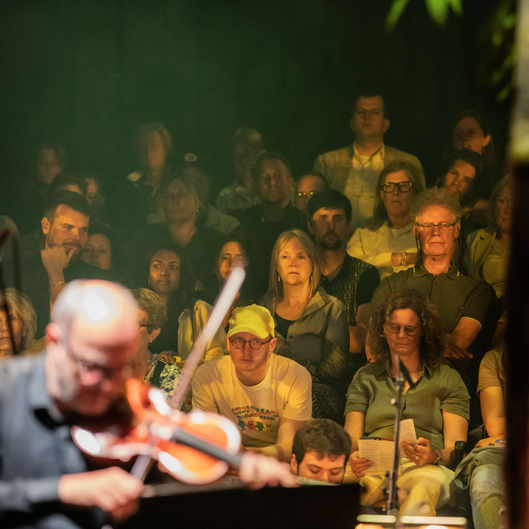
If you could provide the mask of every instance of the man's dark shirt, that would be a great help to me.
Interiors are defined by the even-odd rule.
[[[50,286],[47,272],[42,262],[40,252],[33,257],[22,262],[22,286],[23,292],[29,296],[37,315],[37,331],[34,339],[42,338],[46,326],[50,320],[50,294],[49,290]],[[79,279],[95,279],[112,280],[111,276],[109,272],[87,264],[80,259],[74,259],[64,270],[65,283]]]
[[[71,439],[70,429],[54,406],[46,390],[45,357],[41,355],[36,357],[22,357],[0,362],[0,527],[35,527],[58,528],[97,527],[95,521],[98,514],[93,510],[78,510],[65,507],[58,502],[58,481],[63,474],[85,472],[87,468],[83,456]]]
[[[359,306],[370,302],[376,289],[380,282],[380,277],[377,268],[365,262],[346,254],[340,270],[336,276],[331,280],[322,275],[320,284],[328,294],[338,299],[344,303],[347,312],[348,324],[352,326],[356,326],[357,310]]]
[[[247,243],[251,270],[253,274],[254,282],[251,292],[253,297],[259,298],[268,290],[271,256],[276,240],[283,232],[297,228],[307,233],[307,216],[289,204],[285,207],[283,219],[277,222],[269,222],[264,219],[262,205],[253,206],[241,212],[239,218],[241,225],[232,232],[243,235]]]

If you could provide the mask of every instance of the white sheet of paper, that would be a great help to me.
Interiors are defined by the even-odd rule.
[[[365,471],[365,475],[383,474],[387,471],[391,470],[393,466],[394,441],[371,439],[359,439],[359,455],[361,458],[365,458],[373,462],[373,465]]]
[[[417,443],[417,438],[413,419],[408,419],[400,422],[400,433],[399,438],[400,442],[404,441],[410,444],[414,444]],[[401,444],[400,446],[400,458],[406,457]]]

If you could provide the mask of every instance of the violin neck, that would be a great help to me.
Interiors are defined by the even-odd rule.
[[[181,429],[177,429],[173,434],[172,441],[200,451],[216,459],[223,461],[232,467],[236,468],[240,468],[241,460],[243,454],[239,453],[235,454],[228,453],[227,451],[220,447],[202,439],[192,434]]]

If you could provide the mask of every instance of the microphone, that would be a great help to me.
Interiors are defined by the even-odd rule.
[[[413,381],[407,368],[402,362],[399,358],[398,363],[399,361],[399,368],[404,378],[408,383],[410,387],[410,390],[414,388],[416,384]]]

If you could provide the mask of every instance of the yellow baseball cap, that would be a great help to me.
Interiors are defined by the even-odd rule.
[[[245,332],[253,334],[261,339],[265,339],[270,335],[274,338],[275,323],[268,309],[254,304],[246,307],[235,308],[229,320],[229,326],[228,337],[238,333]]]

